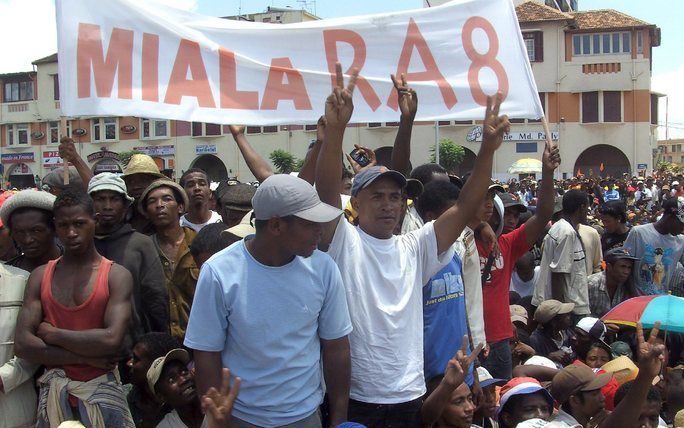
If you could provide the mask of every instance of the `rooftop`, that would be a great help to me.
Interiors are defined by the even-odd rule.
[[[573,16],[569,14],[533,0],[527,0],[515,7],[515,9],[519,22],[529,22],[552,21],[573,20]]]
[[[57,62],[57,53],[55,53],[50,55],[36,60],[31,63],[35,65],[40,64]]]
[[[581,30],[629,28],[634,27],[648,27],[653,25],[646,22],[623,13],[612,9],[604,9],[602,10],[596,10],[576,12],[572,13],[573,18],[574,17],[577,28]]]

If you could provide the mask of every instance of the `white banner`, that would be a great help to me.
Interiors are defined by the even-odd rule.
[[[67,116],[105,115],[146,117],[227,124],[233,123],[262,125],[315,123],[323,112],[325,100],[332,90],[335,62],[339,61],[346,73],[354,66],[360,70],[354,98],[355,108],[352,122],[376,122],[397,121],[399,113],[390,74],[405,74],[410,85],[417,91],[419,102],[417,120],[482,119],[487,94],[504,93],[503,113],[520,118],[540,118],[543,114],[512,0],[457,0],[438,7],[384,14],[323,20],[283,25],[227,20],[179,10],[148,0],[57,0],[57,16],[61,110]]]

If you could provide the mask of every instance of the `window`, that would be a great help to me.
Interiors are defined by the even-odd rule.
[[[24,145],[28,145],[29,141],[29,126],[28,123],[7,125],[7,142],[8,146]]]
[[[33,100],[33,82],[29,80],[30,81],[6,82],[4,86],[4,102],[25,101],[29,100]]]
[[[145,118],[141,118],[141,139],[168,138],[168,121],[164,120],[158,120]]]
[[[651,93],[650,97],[650,101],[651,103],[650,108],[650,112],[651,118],[650,122],[653,126],[658,124],[658,105],[659,99],[657,95]]]
[[[583,92],[581,97],[582,101],[581,103],[582,107],[582,123],[594,123],[598,122],[598,92]]]
[[[509,121],[510,123],[517,124],[525,123],[525,119],[521,118],[510,118]]]
[[[451,121],[438,121],[438,126],[447,126],[451,125]]]
[[[637,52],[638,54],[642,54],[643,52],[643,33],[642,31],[638,31],[637,34]]]
[[[535,142],[525,142],[523,143],[516,143],[516,153],[536,153],[537,151],[537,143]]]
[[[622,33],[622,52],[625,53],[630,53],[631,51],[630,47],[631,45],[631,34],[627,32],[623,32],[625,33]]]
[[[264,126],[263,129],[263,133],[277,133],[278,131],[278,127],[276,126]]]
[[[603,91],[603,122],[622,122],[622,117],[621,92],[617,91]]]
[[[304,126],[305,131],[316,131],[317,129],[317,125],[315,124],[308,124]]]
[[[250,126],[246,127],[246,133],[249,134],[259,134],[262,132],[262,128],[258,126]]]
[[[572,39],[573,47],[573,52],[574,56],[591,55],[608,54],[631,53],[631,32],[620,32],[618,33],[582,34],[575,34]]]
[[[581,103],[582,111],[582,123],[611,123],[622,122],[622,93],[619,91],[609,91],[595,92],[585,92],[581,94],[582,99]]]
[[[524,32],[523,37],[527,51],[529,62],[543,62],[543,31],[532,31],[530,32]]]
[[[56,101],[60,99],[59,87],[59,83],[58,74],[54,74],[56,75],[53,75],[53,84],[54,100]]]
[[[221,129],[221,125],[217,124],[198,122],[192,122],[192,137],[211,136],[218,136],[222,135]]]
[[[370,122],[372,123],[368,123],[368,127],[371,128],[377,128],[382,127],[382,123],[380,122]]]
[[[49,140],[48,140],[50,144],[59,144],[59,141],[62,136],[60,130],[60,121],[50,121],[49,124]],[[67,120],[67,126],[66,133],[67,131],[67,136],[71,136],[71,123]]]
[[[464,121],[455,120],[454,123],[456,125],[472,125],[473,123],[473,121],[471,120],[462,120]]]
[[[114,141],[118,140],[118,125],[117,127],[118,119],[115,117],[106,117],[102,118],[96,118],[92,119],[93,123],[93,139],[95,142]]]

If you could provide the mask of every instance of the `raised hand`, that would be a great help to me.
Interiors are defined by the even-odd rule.
[[[234,139],[237,139],[239,135],[244,135],[245,131],[245,126],[239,125],[229,125],[229,128],[232,135]]]
[[[545,145],[545,149],[543,153],[542,160],[542,168],[550,172],[554,171],[560,166],[561,160],[558,147],[556,144],[551,143],[547,140]]]
[[[470,366],[478,356],[484,345],[480,343],[470,355],[467,354],[468,338],[466,334],[463,338],[461,347],[454,356],[448,363],[444,375],[443,382],[455,389],[464,381],[466,374]]]
[[[483,147],[487,148],[493,151],[499,148],[503,141],[504,134],[510,131],[510,124],[507,115],[499,116],[499,112],[502,101],[502,95],[500,91],[494,97],[488,96],[485,116],[482,128],[483,130],[483,139],[482,143]]]
[[[374,166],[377,164],[376,156],[374,151],[366,147],[355,144],[355,148],[364,154],[369,159],[369,163],[365,166],[362,166],[355,161],[349,154],[345,154],[346,157],[355,174],[357,174],[364,169]]]
[[[352,97],[358,75],[358,69],[353,68],[347,87],[344,86],[344,77],[340,63],[336,63],[336,85],[333,91],[326,100],[325,111],[325,118],[327,122],[327,127],[339,129],[344,129],[351,118],[353,111],[353,106]]]
[[[643,372],[651,379],[659,375],[661,371],[664,362],[666,347],[662,344],[656,343],[656,339],[659,332],[660,322],[656,322],[651,332],[647,341],[644,338],[643,327],[641,323],[637,323],[637,357],[640,375]]]
[[[210,428],[226,428],[230,426],[232,408],[239,392],[241,380],[238,376],[235,380],[231,388],[230,383],[230,370],[226,368],[222,368],[222,382],[219,392],[212,386],[202,398],[201,404],[206,416],[207,424]]]
[[[62,159],[67,162],[75,163],[79,156],[76,150],[73,139],[65,136],[60,139],[60,143],[58,148],[59,154]]]
[[[327,125],[327,121],[325,117],[326,116],[321,116],[317,122],[316,137],[316,141],[320,143],[324,141],[325,137],[325,129]]]
[[[402,73],[400,77],[400,82],[393,74],[391,77],[394,87],[397,92],[398,100],[398,104],[402,117],[410,119],[414,119],[417,111],[418,101],[416,92],[411,88],[408,85],[404,74]]]

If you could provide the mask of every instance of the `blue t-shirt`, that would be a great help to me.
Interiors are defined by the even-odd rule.
[[[340,273],[335,263],[327,254],[316,250],[310,258],[295,257],[292,262],[280,267],[267,266],[256,261],[247,249],[244,239],[214,255],[201,268],[184,343],[192,349],[210,352],[221,352],[223,366],[231,369],[231,377],[242,377],[240,393],[234,405],[233,416],[255,425],[266,427],[287,425],[307,417],[315,412],[322,401],[320,339],[331,340],[347,336],[352,329]]]
[[[424,347],[424,373],[426,382],[438,375],[443,375],[448,362],[461,347],[463,336],[468,334],[462,266],[462,262],[458,256],[454,255],[450,262],[441,270],[431,278],[423,288]],[[472,365],[466,378],[466,383],[472,385]]]

